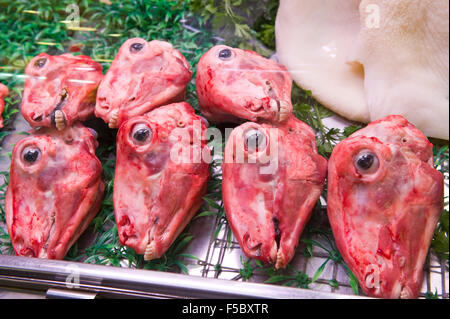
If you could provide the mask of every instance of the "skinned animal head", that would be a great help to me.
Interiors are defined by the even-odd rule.
[[[423,266],[434,231],[442,211],[443,175],[433,168],[433,158],[432,145],[425,136],[402,116],[392,115],[371,123],[367,127],[356,132],[336,146],[329,161],[328,185],[328,214],[337,246],[345,261],[359,281],[364,292],[371,296],[386,298],[414,298],[418,296],[422,282]]]
[[[196,116],[192,107],[187,103],[176,103],[160,107],[144,115],[135,117],[122,124],[117,134],[117,159],[114,186],[114,207],[119,236],[121,243],[134,249],[139,254],[144,254],[144,259],[149,260],[161,257],[188,223],[201,205],[206,188],[209,175],[209,165],[203,158],[210,154],[204,138],[206,127],[200,117]]]
[[[159,106],[184,100],[185,89],[192,76],[189,64],[180,52],[172,47],[171,43],[155,40],[148,42],[140,38],[132,38],[124,42],[99,87],[95,111],[96,116],[101,118],[112,128],[117,128],[125,121],[132,117],[141,115]]]
[[[102,166],[95,154],[96,142],[95,137],[91,131],[77,122],[73,127],[69,127],[61,131],[51,128],[41,128],[17,143],[13,149],[9,184],[5,200],[6,222],[16,255],[54,259],[62,259],[72,245],[88,225],[100,208],[104,187],[101,177]]]
[[[45,53],[41,53],[32,59],[27,66],[25,72],[27,76],[21,107],[22,115],[32,127],[55,127],[61,130],[77,121],[83,121],[94,114],[95,102],[97,88],[103,77],[102,66],[86,56],[75,56],[71,54],[65,54],[57,56],[52,56]]]
[[[261,56],[254,52],[220,45],[212,48],[202,56],[198,64],[196,83],[200,108],[205,117],[215,122],[241,122],[245,119],[255,122],[262,121],[273,123],[285,121],[292,112],[291,96],[292,80],[285,67],[274,61]]]
[[[227,219],[243,251],[247,257],[274,264],[276,269],[284,268],[293,257],[302,231],[310,217],[324,185],[327,166],[326,160],[317,153],[314,134],[311,128],[293,116],[281,125],[260,124],[248,122],[234,129],[229,138],[225,150],[225,157],[223,165],[223,197]]]

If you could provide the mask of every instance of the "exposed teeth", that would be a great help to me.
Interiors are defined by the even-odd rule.
[[[274,99],[270,99],[269,105],[271,110],[277,117],[279,122],[281,122],[287,119],[290,113],[290,111],[289,104],[283,100],[279,101]]]
[[[112,111],[110,120],[108,125],[110,129],[111,128],[117,128],[118,116],[118,110],[113,110],[115,111]]]
[[[285,257],[281,250],[278,250],[276,260],[275,269],[277,270],[286,266],[286,262]]]
[[[278,112],[278,102],[274,99],[270,99],[269,105],[272,111],[275,112],[276,115]]]
[[[284,101],[280,101],[280,102],[279,121],[281,122],[287,119],[290,113],[289,105],[288,103]]]
[[[275,263],[277,262],[278,250],[277,244],[274,242],[270,251],[269,257],[270,255],[270,261],[271,263]]]
[[[65,124],[65,120],[64,113],[60,110],[56,110],[54,114],[55,114],[55,125],[56,129],[60,131],[64,129],[66,125]]]
[[[144,260],[146,260],[146,261],[154,259],[158,257],[156,253],[156,248],[153,241],[147,245],[144,255]]]

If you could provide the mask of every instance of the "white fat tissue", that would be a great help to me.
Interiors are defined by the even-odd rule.
[[[449,140],[449,2],[445,0],[281,0],[276,22],[276,41],[278,58],[289,70],[295,82],[304,89],[311,90],[314,97],[325,106],[347,119],[367,123],[392,114],[402,115],[429,137]]]

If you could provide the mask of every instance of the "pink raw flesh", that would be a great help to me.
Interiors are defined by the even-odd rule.
[[[285,121],[292,111],[291,96],[292,80],[285,67],[274,61],[261,56],[254,52],[220,45],[214,47],[204,54],[197,65],[196,89],[202,114],[213,122],[230,122],[241,123],[245,119],[255,122],[262,121],[274,123]]]
[[[7,87],[1,83],[0,84],[0,128],[3,128],[3,123],[2,112],[3,114],[5,104],[3,98],[7,96],[9,93],[9,91]]]
[[[147,260],[161,257],[192,218],[202,204],[202,197],[206,191],[209,174],[209,165],[202,159],[202,154],[210,155],[204,137],[207,128],[188,103],[176,103],[160,107],[144,115],[133,118],[122,124],[117,134],[117,157],[113,196],[116,220],[121,243],[134,249]],[[173,154],[178,154],[179,158],[175,158]]]
[[[310,217],[324,185],[327,166],[326,160],[317,153],[314,132],[306,124],[292,116],[284,123],[277,126],[247,122],[233,130],[225,148],[225,157],[223,167],[223,197],[227,218],[235,236],[246,256],[268,263],[274,263],[276,269],[286,267],[294,255],[297,244],[304,227]],[[267,142],[255,151],[245,145],[248,136],[249,140],[256,129]],[[241,154],[246,162],[238,162]],[[270,161],[264,158],[268,154]]]
[[[187,61],[180,52],[173,48],[171,44],[167,42],[155,40],[148,42],[140,38],[132,38],[124,42],[99,87],[95,111],[96,116],[102,118],[112,128],[118,128],[124,122],[132,117],[141,115],[159,106],[184,100],[185,90],[192,76],[192,72]]]
[[[17,143],[13,149],[9,183],[5,201],[6,219],[8,230],[16,255],[54,259],[62,259],[73,244],[89,224],[100,208],[104,187],[101,177],[102,166],[95,154],[96,141],[89,129],[78,123],[62,131],[51,128],[42,128]]]
[[[96,92],[98,86],[103,77],[102,71],[102,67],[99,63],[95,62],[89,57],[81,55],[75,56],[71,54],[65,54],[57,56],[52,56],[45,53],[41,53],[32,59],[27,66],[25,72],[27,76],[21,107],[21,112],[24,117],[32,127],[48,127],[55,126],[55,111],[59,110],[63,112],[64,120],[66,126],[70,126],[77,121],[83,121],[94,115]]]
[[[387,298],[414,298],[418,296],[422,283],[423,267],[433,234],[443,207],[443,175],[433,168],[432,145],[421,132],[401,116],[393,115],[370,123],[367,127],[356,132],[336,146],[329,161],[328,185],[328,214],[337,245],[345,261],[359,281],[361,287],[368,296]]]

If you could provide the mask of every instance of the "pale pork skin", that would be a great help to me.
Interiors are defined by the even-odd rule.
[[[202,204],[202,197],[205,193],[209,176],[209,163],[203,159],[208,159],[210,152],[205,140],[206,127],[201,118],[195,115],[193,108],[187,103],[183,102],[160,107],[144,115],[135,117],[122,124],[117,134],[117,157],[113,197],[116,222],[121,243],[134,249],[139,254],[144,254],[144,259],[149,260],[161,257],[192,218]]]
[[[222,45],[218,45],[212,48],[202,56],[197,66],[196,89],[202,114],[208,119],[214,122],[227,122],[240,123],[246,120],[257,122],[263,121],[273,123],[285,121],[292,112],[291,94],[292,80],[286,68],[275,61],[266,58],[250,50],[243,50]]]
[[[98,90],[95,112],[96,116],[103,119],[112,128],[118,128],[124,122],[132,117],[141,115],[159,106],[184,101],[186,88],[193,75],[189,64],[182,54],[168,42],[155,40],[148,42],[141,38],[132,38],[124,42],[118,52]]]
[[[3,98],[7,96],[8,96],[9,92],[8,88],[4,84],[0,83],[0,128],[3,128],[3,123],[2,112],[3,114],[5,104]]]
[[[328,184],[328,215],[337,246],[345,261],[359,281],[361,287],[368,296],[386,298],[417,298],[422,284],[423,267],[433,234],[443,208],[443,175],[433,167],[433,146],[421,132],[400,115],[392,115],[371,123],[366,127],[356,132],[335,147],[329,161]]]
[[[301,234],[313,211],[324,185],[328,161],[317,153],[314,131],[292,115],[282,124],[276,125],[247,122],[234,129],[226,145],[223,166],[223,199],[228,222],[245,255],[250,258],[258,259],[266,263],[273,263],[277,269],[286,267],[294,255]],[[245,160],[239,161],[239,156]]]
[[[41,128],[17,143],[13,149],[10,173],[10,179],[5,200],[6,221],[9,234],[16,254],[22,256],[56,259],[63,259],[69,249],[87,227],[100,208],[104,187],[104,183],[101,179],[102,166],[95,154],[96,141],[92,131],[77,122],[73,127],[69,127],[61,131],[51,128]]]
[[[94,115],[96,92],[99,84],[103,77],[101,65],[87,56],[80,55],[64,54],[57,56],[41,53],[32,59],[28,64],[25,70],[26,77],[21,109],[22,115],[32,127],[55,127],[59,130],[72,125],[77,121],[83,121]]]

